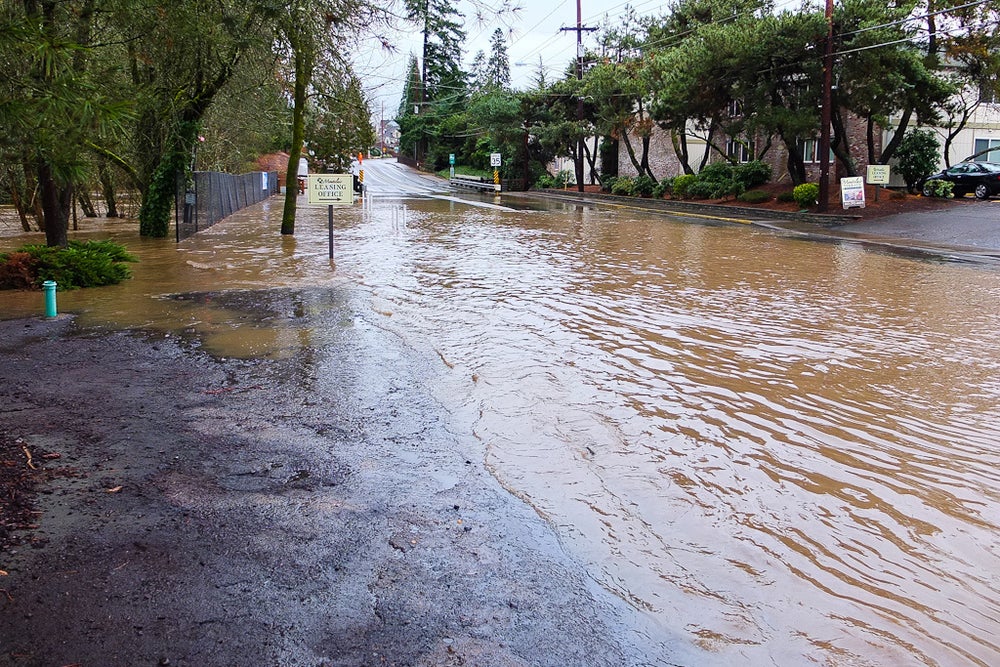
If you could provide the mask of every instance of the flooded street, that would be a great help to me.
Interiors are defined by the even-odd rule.
[[[416,354],[435,358],[438,371],[425,384],[446,413],[448,431],[474,444],[491,474],[550,523],[563,546],[604,590],[640,610],[651,620],[650,646],[679,641],[696,656],[691,665],[1000,665],[1000,390],[1000,274],[993,269],[902,258],[851,245],[788,239],[758,228],[670,218],[625,208],[592,208],[505,197],[497,206],[473,206],[448,198],[383,198],[334,213],[334,260],[328,259],[326,209],[300,209],[295,238],[279,237],[280,199],[254,206],[184,242],[139,240],[133,224],[109,231],[139,257],[134,279],[120,286],[58,294],[60,311],[77,313],[79,324],[100,329],[150,329],[188,338],[217,356],[287,358],[309,349],[322,358],[325,332],[302,329],[294,312],[259,319],[214,304],[207,292],[283,288],[302,290],[301,309],[343,308],[351,326],[389,331]],[[0,316],[5,319],[39,314],[40,293],[0,293]],[[19,243],[6,237],[3,251]]]

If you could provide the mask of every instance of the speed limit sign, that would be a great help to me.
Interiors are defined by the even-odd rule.
[[[492,167],[497,167],[501,166],[501,153],[491,153],[490,159],[490,163]]]

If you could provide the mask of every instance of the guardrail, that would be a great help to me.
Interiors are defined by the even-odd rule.
[[[500,184],[496,184],[486,180],[481,177],[461,175],[456,175],[451,177],[449,182],[452,187],[467,188],[479,190],[487,190],[500,192],[501,188]]]

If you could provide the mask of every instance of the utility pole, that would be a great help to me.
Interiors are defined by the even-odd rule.
[[[594,27],[583,27],[582,22],[581,0],[577,0],[577,24],[575,28],[561,27],[562,31],[575,30],[577,34],[577,66],[576,71],[578,80],[582,80],[584,51],[582,43],[582,32],[598,30]],[[577,143],[575,167],[577,186],[579,192],[584,192],[584,145],[585,139],[581,136]],[[584,106],[582,96],[578,96],[577,105],[577,120],[582,122],[584,115]]]
[[[833,55],[833,0],[826,0],[826,10],[825,14],[828,28],[828,32],[825,42],[823,60],[823,78],[820,143],[819,149],[820,169],[818,210],[825,213],[829,208],[830,136],[830,127],[832,120],[832,77]]]

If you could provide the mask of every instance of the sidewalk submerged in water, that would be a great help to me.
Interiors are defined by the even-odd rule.
[[[899,213],[862,221],[847,211],[828,214],[777,211],[719,204],[703,204],[697,202],[643,199],[588,192],[584,193],[547,190],[527,195],[601,205],[626,206],[681,216],[689,216],[706,221],[732,222],[768,228],[777,232],[824,241],[851,242],[911,255],[924,256],[949,260],[992,263],[1000,260],[1000,200],[959,202],[946,208]]]
[[[675,656],[662,632],[648,627],[640,612],[602,588],[566,552],[545,520],[491,477],[475,444],[449,432],[446,415],[424,387],[434,361],[376,327],[352,327],[344,305],[317,294],[308,325],[339,332],[333,344],[282,360],[216,358],[173,334],[79,331],[72,317],[0,321],[2,438],[16,441],[10,464],[33,466],[40,479],[36,527],[0,554],[0,665],[39,667],[57,665],[232,667],[280,667],[489,665],[495,667],[669,664]],[[302,297],[294,289],[205,294],[222,307],[256,317],[273,317]]]

